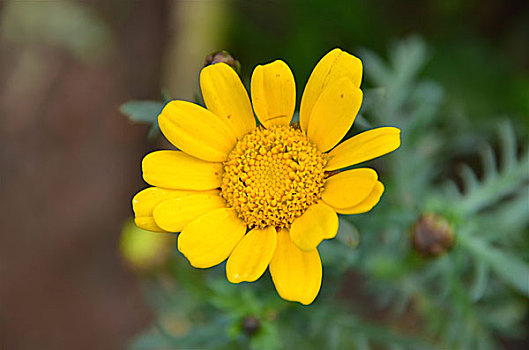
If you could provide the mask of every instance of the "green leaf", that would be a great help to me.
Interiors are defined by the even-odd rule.
[[[360,54],[364,63],[364,69],[365,73],[376,85],[380,86],[384,86],[387,81],[390,80],[391,75],[391,71],[387,65],[380,56],[369,50],[365,49],[360,51]]]
[[[339,217],[339,227],[337,235],[338,240],[345,245],[351,248],[355,248],[359,245],[360,236],[358,231],[356,227],[351,223],[342,217]]]
[[[420,38],[416,36],[411,36],[395,44],[390,52],[390,60],[394,69],[397,78],[401,81],[411,81],[425,64],[428,58],[428,50],[424,41]]]
[[[363,101],[360,113],[369,113],[383,104],[386,103],[387,95],[386,97],[387,92],[385,88],[373,88],[369,89],[365,89],[363,97]]]
[[[476,264],[476,269],[474,281],[472,287],[470,291],[470,296],[472,301],[476,302],[480,300],[483,296],[485,292],[488,283],[489,275],[489,268],[487,264],[482,261],[478,261]]]
[[[120,106],[120,112],[127,116],[131,121],[135,122],[152,124],[153,125],[157,125],[157,117],[161,110],[163,106],[163,102],[153,101],[128,101]]]
[[[263,319],[261,322],[260,328],[257,334],[254,335],[251,339],[251,350],[267,350],[282,349],[281,345],[278,326],[275,322],[271,322]]]
[[[480,182],[469,167],[463,168],[463,178],[467,193],[464,195],[463,199],[458,201],[459,210],[466,215],[471,215],[487,207],[491,207],[496,204],[507,195],[514,194],[522,188],[529,178],[529,172],[527,172],[529,165],[529,150],[525,151],[517,160],[517,148],[516,139],[513,128],[508,122],[504,122],[500,127],[500,144],[502,152],[502,164],[501,171],[497,172],[496,160],[494,155],[490,146],[482,147],[482,157],[484,173],[484,180]]]
[[[488,244],[483,240],[477,237],[468,235],[460,235],[458,238],[459,243],[467,249],[478,260],[485,261],[500,278],[526,296],[529,297],[529,265],[525,262],[510,253],[505,252]]]

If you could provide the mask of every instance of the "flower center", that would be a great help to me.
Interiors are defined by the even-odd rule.
[[[281,228],[290,226],[295,218],[303,214],[308,207],[317,202],[323,190],[325,158],[302,132],[290,126],[274,126],[268,129],[259,127],[251,133],[243,137],[235,146],[224,163],[224,174],[221,194],[229,206],[236,210],[240,218],[246,222],[248,226],[261,228],[272,226]]]

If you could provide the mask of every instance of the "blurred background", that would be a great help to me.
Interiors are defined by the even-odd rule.
[[[481,139],[491,140],[497,131],[499,119],[508,116],[515,128],[518,142],[526,142],[529,125],[529,3],[525,0],[376,1],[342,0],[169,1],[125,0],[49,1],[0,1],[0,155],[1,159],[0,262],[0,349],[123,349],[157,319],[151,303],[146,298],[142,281],[151,279],[122,257],[120,251],[139,251],[148,243],[120,243],[120,233],[132,215],[130,201],[135,193],[146,186],[141,179],[141,159],[149,150],[166,147],[163,138],[148,139],[149,125],[130,122],[118,109],[127,100],[197,99],[198,75],[207,54],[224,48],[241,62],[241,77],[247,82],[255,65],[281,58],[289,64],[297,80],[298,100],[314,64],[331,49],[337,46],[364,59],[362,52],[377,53],[383,61],[399,41],[419,37],[426,45],[424,62],[417,74],[436,83],[442,90],[442,103],[435,120],[451,115],[449,126],[468,131],[470,136],[453,141],[463,149],[446,157],[439,172],[449,177],[455,175],[450,165],[463,161],[476,164],[474,153]],[[500,343],[512,349],[527,348],[527,331],[515,340],[501,339]],[[353,289],[360,277],[348,270],[344,274]],[[376,79],[364,79],[363,88],[378,87]],[[527,312],[516,321],[523,328],[527,327]],[[523,242],[527,243],[527,226],[523,227]],[[174,237],[164,238],[174,246]]]

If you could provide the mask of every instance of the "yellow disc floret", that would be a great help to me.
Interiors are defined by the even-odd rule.
[[[281,228],[290,226],[296,217],[302,215],[309,206],[317,202],[323,190],[325,158],[302,132],[290,126],[274,126],[268,129],[259,127],[253,132],[243,137],[235,146],[224,165],[224,174],[221,194],[229,206],[236,210],[240,218],[246,222],[249,227],[263,228],[269,226]]]

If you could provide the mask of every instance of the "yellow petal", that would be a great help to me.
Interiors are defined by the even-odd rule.
[[[228,124],[234,135],[239,139],[255,129],[256,124],[249,98],[245,88],[236,72],[225,63],[217,63],[203,68],[200,75],[200,82],[202,94],[207,108]]]
[[[194,194],[210,194],[214,195],[219,193],[219,190],[201,191],[177,190],[173,190],[155,187],[149,187],[137,193],[132,200],[132,205],[135,216],[135,221],[138,227],[152,231],[162,232],[165,231],[156,224],[153,218],[153,209],[164,200],[182,197]]]
[[[269,64],[257,66],[254,70],[251,81],[251,90],[252,102],[255,113],[263,125],[267,128],[274,125],[289,125],[295,109],[296,98],[295,81],[292,72],[286,63],[280,60],[277,60]]]
[[[178,250],[188,259],[192,266],[199,268],[208,268],[217,265],[226,259],[244,235],[246,231],[246,224],[238,218],[234,209],[226,208],[219,208],[201,216],[184,227],[178,238]]]
[[[142,229],[155,232],[166,232],[166,231],[160,228],[155,222],[153,217],[151,216],[147,216],[143,217],[135,217],[134,220],[136,226]]]
[[[359,203],[351,207],[347,208],[342,208],[344,209],[337,208],[336,211],[341,214],[357,214],[364,213],[372,209],[379,201],[384,191],[384,186],[381,182],[377,181],[373,189],[367,198],[366,198]]]
[[[290,237],[293,243],[300,249],[304,251],[310,251],[316,249],[323,239],[331,239],[335,237],[339,227],[338,217],[334,209],[323,203],[318,203],[310,207],[299,217],[295,219],[291,226],[290,233]]]
[[[300,108],[300,125],[302,130],[307,131],[313,107],[321,94],[330,83],[344,77],[348,78],[355,87],[359,88],[362,77],[362,62],[356,57],[337,48],[328,53],[318,62],[310,76],[305,88],[302,98]]]
[[[155,207],[153,212],[153,216],[157,225],[163,229],[170,232],[179,232],[189,223],[200,216],[218,208],[222,208],[226,206],[224,201],[219,195],[197,194],[178,198],[169,199],[162,202]]]
[[[190,102],[184,101],[171,101],[164,108],[158,118],[158,122],[161,130],[168,140],[179,149],[193,156],[207,161],[220,162],[226,160],[228,154],[236,143],[236,138],[226,123],[220,118],[211,112],[200,106]]]
[[[377,174],[373,169],[367,168],[361,168],[342,172],[328,178],[325,183],[325,187],[322,196],[323,201],[335,209],[340,208],[349,208],[361,202],[370,194],[376,183],[378,178]]]
[[[228,259],[226,266],[226,274],[228,279],[231,283],[252,282],[258,279],[265,271],[275,251],[277,239],[277,233],[275,227],[269,227],[262,230],[256,228],[247,233],[235,248]]]
[[[369,130],[361,133],[345,141],[328,153],[328,161],[325,167],[326,171],[338,169],[357,164],[378,157],[395,150],[400,146],[400,129],[393,127],[381,127],[375,129]]]
[[[322,275],[322,267],[320,257],[317,249],[307,252],[300,250],[291,240],[288,231],[283,229],[279,233],[277,237],[277,244],[275,252],[270,262],[269,269],[275,286],[278,293],[283,299],[291,301],[296,301],[306,305],[312,303],[319,291],[321,285]]]
[[[321,152],[325,152],[335,146],[345,135],[352,125],[360,108],[362,101],[362,91],[353,85],[350,79],[346,78],[342,78],[329,83],[314,105],[312,111],[308,125],[307,135],[311,141],[313,141]]]
[[[207,162],[193,157],[179,151],[158,151],[147,154],[142,161],[143,178],[150,185],[173,189],[200,190],[208,190],[220,187],[222,182],[223,168],[222,163],[217,163]]]
[[[200,194],[219,195],[219,190],[200,191],[184,190],[174,190],[156,187],[149,187],[139,192],[133,197],[132,202],[133,210],[136,216],[140,217],[143,216],[152,216],[153,209],[164,200],[183,197],[195,194]]]

